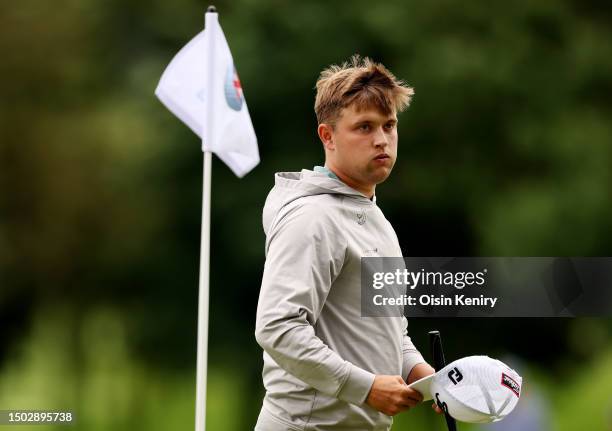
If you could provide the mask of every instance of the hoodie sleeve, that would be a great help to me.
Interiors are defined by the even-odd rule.
[[[402,352],[403,352],[402,374],[402,378],[407,381],[410,373],[414,366],[420,363],[426,362],[421,354],[414,345],[411,339],[408,335],[407,329],[408,323],[406,318],[402,316],[404,329]]]
[[[306,205],[293,210],[276,223],[269,235],[267,254],[257,311],[255,335],[258,343],[281,367],[301,380],[324,393],[355,404],[365,403],[375,375],[344,360],[317,337],[314,328],[324,305],[332,283],[341,271],[347,246],[345,238],[327,217],[324,211],[313,205]]]

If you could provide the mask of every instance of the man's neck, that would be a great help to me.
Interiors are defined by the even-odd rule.
[[[347,176],[338,170],[331,167],[326,163],[324,167],[330,171],[335,175],[344,183],[348,186],[358,191],[363,194],[371,200],[375,194],[375,185],[369,186],[365,186],[353,181]]]

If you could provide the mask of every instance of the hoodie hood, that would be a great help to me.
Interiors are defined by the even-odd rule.
[[[303,197],[326,194],[333,194],[342,195],[361,202],[372,205],[375,200],[375,196],[372,201],[360,192],[348,186],[340,180],[331,178],[324,173],[304,169],[300,172],[281,172],[275,174],[275,185],[269,193],[264,206],[262,221],[265,234],[268,235],[270,226],[282,208]]]

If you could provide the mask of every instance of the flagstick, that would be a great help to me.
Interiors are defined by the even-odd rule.
[[[204,152],[203,171],[203,184],[201,242],[200,265],[199,288],[198,315],[197,360],[196,395],[196,416],[195,431],[204,431],[206,426],[206,404],[207,370],[209,307],[209,283],[210,261],[210,217],[211,195],[211,169],[212,153],[208,151]]]
[[[203,149],[204,154],[203,171],[202,223],[201,240],[198,316],[197,365],[196,388],[196,412],[195,431],[206,431],[206,406],[207,372],[209,310],[210,239],[211,175],[212,153]],[[211,142],[214,135],[213,108],[215,101],[214,80],[212,63],[215,57],[215,37],[217,22],[216,7],[209,6],[205,15],[205,29],[208,33],[208,37],[206,53],[207,57],[207,66],[205,74],[205,87],[207,91],[207,99],[205,109],[205,122],[208,126],[203,135],[203,142]]]
[[[223,33],[218,21],[218,15],[215,6],[208,6],[205,16],[205,32],[200,33],[175,56],[164,72],[155,93],[162,103],[175,115],[202,138],[203,162],[202,218],[198,303],[195,430],[205,431],[206,423],[206,405],[209,315],[209,299],[211,199],[211,178],[212,150],[216,152],[234,172],[240,178],[259,163],[259,157],[256,138],[243,95],[235,68],[232,75],[226,78],[225,86],[222,82],[225,73],[232,73],[233,60]],[[224,87],[234,84],[235,97],[231,100],[239,103],[237,108],[228,98],[232,95],[225,95],[225,102],[218,116],[224,118],[223,124],[218,125],[223,133],[232,128],[236,128],[226,148],[221,145],[221,136],[216,136],[214,130],[219,106],[216,101],[224,98]],[[204,101],[203,105],[193,106],[193,95]],[[227,156],[230,148],[242,157],[237,158]]]

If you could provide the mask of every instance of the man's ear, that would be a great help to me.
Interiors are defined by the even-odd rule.
[[[328,124],[323,123],[319,125],[317,131],[320,139],[323,145],[326,150],[331,150],[335,149],[335,145],[333,141],[333,127]]]

